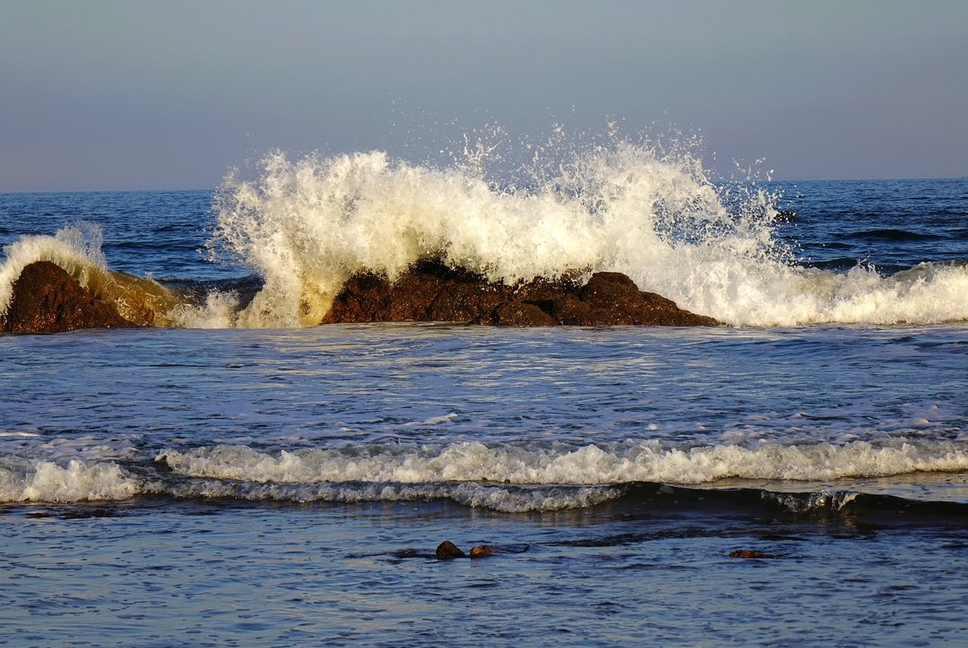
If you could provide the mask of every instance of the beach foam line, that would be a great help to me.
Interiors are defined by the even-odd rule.
[[[244,446],[223,445],[186,450],[166,449],[158,454],[156,461],[187,477],[271,483],[369,482],[382,483],[481,482],[541,485],[612,485],[637,481],[676,484],[704,484],[731,478],[771,480],[826,481],[848,478],[885,476],[916,472],[947,472],[968,470],[968,444],[952,442],[930,444],[893,440],[889,444],[875,445],[864,441],[840,445],[825,443],[812,445],[747,447],[736,445],[705,446],[686,449],[669,448],[655,442],[631,442],[601,446],[591,445],[576,448],[532,449],[504,446],[489,447],[478,442],[416,447],[391,445],[354,448],[267,452]]]
[[[553,511],[592,507],[611,502],[638,508],[644,501],[650,508],[685,505],[680,497],[654,499],[658,495],[686,491],[694,508],[722,501],[722,507],[758,507],[750,498],[792,513],[836,512],[855,505],[855,491],[821,488],[817,484],[855,483],[860,489],[865,478],[935,473],[963,474],[968,468],[968,448],[956,442],[925,444],[900,441],[878,446],[860,441],[841,446],[826,444],[748,448],[724,446],[677,449],[650,442],[548,449],[529,449],[468,443],[413,447],[400,445],[370,446],[327,450],[265,451],[242,446],[222,445],[184,450],[166,449],[159,453],[152,464],[123,466],[114,461],[73,459],[54,461],[7,457],[0,463],[0,502],[18,504],[47,503],[124,502],[141,497],[259,501],[345,503],[448,500],[465,506],[508,512]],[[873,481],[867,494],[884,498],[883,483]],[[896,506],[896,502],[867,499],[864,507]]]

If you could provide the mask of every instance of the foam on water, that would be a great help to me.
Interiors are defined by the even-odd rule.
[[[664,446],[658,441],[630,442],[620,444],[590,445],[572,449],[530,449],[465,442],[436,447],[368,446],[361,448],[263,452],[244,446],[217,446],[186,451],[164,450],[157,459],[180,474],[193,477],[284,483],[328,482],[388,482],[411,483],[448,482],[507,482],[517,484],[590,484],[605,485],[639,481],[678,484],[703,484],[729,478],[816,481],[903,474],[918,471],[955,471],[968,469],[968,447],[959,442],[922,444],[913,441],[878,444],[855,442],[840,446],[831,444],[753,447],[734,445],[703,446],[686,449]]]
[[[106,459],[32,460],[7,456],[0,467],[0,502],[71,502],[125,500],[141,495],[164,495],[182,498],[220,498],[255,500],[358,502],[446,498],[470,506],[479,506],[504,511],[554,510],[590,506],[622,495],[622,485],[639,482],[685,485],[708,485],[730,479],[812,483],[922,473],[951,473],[968,470],[968,448],[961,442],[922,443],[895,439],[888,443],[812,444],[785,446],[748,447],[729,445],[686,448],[666,447],[656,441],[532,449],[467,442],[433,446],[375,445],[330,449],[264,451],[245,446],[218,445],[187,450],[165,449],[156,456],[155,463],[162,471],[123,467],[118,462]]]
[[[67,503],[83,501],[115,501],[128,499],[138,494],[142,490],[140,481],[125,473],[118,464],[109,461],[89,462],[73,459],[63,466],[51,461],[27,462],[13,462],[7,457],[0,467],[0,502],[48,502]]]

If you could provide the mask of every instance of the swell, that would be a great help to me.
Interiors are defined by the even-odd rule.
[[[923,233],[900,229],[892,228],[883,228],[849,233],[844,236],[849,239],[857,239],[869,241],[886,241],[897,242],[920,241],[935,241],[946,240],[948,237],[941,235]]]

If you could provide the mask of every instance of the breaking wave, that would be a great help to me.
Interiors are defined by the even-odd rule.
[[[796,483],[811,484],[913,474],[954,474],[968,470],[968,448],[960,442],[926,443],[901,441],[879,444],[857,442],[841,446],[826,444],[750,448],[732,445],[675,448],[654,441],[573,447],[527,448],[466,442],[439,446],[371,445],[337,449],[261,450],[245,446],[221,445],[189,449],[164,449],[147,463],[79,459],[32,461],[8,456],[0,465],[0,503],[123,501],[143,496],[258,501],[357,503],[371,501],[448,500],[468,506],[507,512],[548,511],[591,507],[627,496],[630,485],[645,483],[719,489],[730,480],[784,484],[792,492]],[[813,505],[795,492],[763,496],[795,512],[796,507],[829,508],[831,496],[817,496]]]
[[[12,283],[27,262],[50,259],[116,302],[125,316],[151,309],[161,325],[196,327],[295,327],[319,324],[344,281],[359,270],[395,277],[416,261],[433,257],[507,283],[574,272],[617,271],[629,275],[640,288],[672,299],[680,307],[737,326],[792,326],[831,323],[887,325],[968,321],[968,264],[923,264],[887,277],[861,265],[845,271],[801,266],[774,235],[776,197],[754,183],[714,183],[708,176],[699,158],[687,150],[666,151],[647,144],[618,141],[606,146],[585,147],[555,166],[544,165],[524,181],[499,183],[487,180],[486,163],[435,167],[394,160],[379,151],[292,160],[282,152],[272,152],[260,163],[254,180],[230,173],[217,193],[214,204],[216,223],[208,248],[215,258],[230,259],[255,271],[262,282],[247,295],[232,286],[208,287],[189,296],[150,281],[110,272],[100,250],[99,232],[69,227],[52,236],[29,236],[6,248],[7,259],[0,268],[0,313],[8,306]]]

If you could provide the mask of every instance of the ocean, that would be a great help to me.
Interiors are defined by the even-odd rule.
[[[296,159],[275,152],[248,174],[231,174],[216,191],[0,194],[0,311],[6,308],[16,275],[30,261],[53,260],[83,282],[97,281],[124,313],[133,287],[162,286],[161,327],[0,336],[0,633],[2,646],[825,646],[961,646],[968,619],[968,179],[791,182],[712,180],[695,157],[627,143],[584,152],[519,182],[490,178],[474,165],[422,166],[372,152]],[[682,307],[724,322],[713,328],[609,327],[499,328],[447,323],[316,325],[345,278],[364,269],[393,277],[428,254],[507,283],[568,272],[619,271]],[[485,558],[437,560],[435,550],[442,541],[497,549]]]

